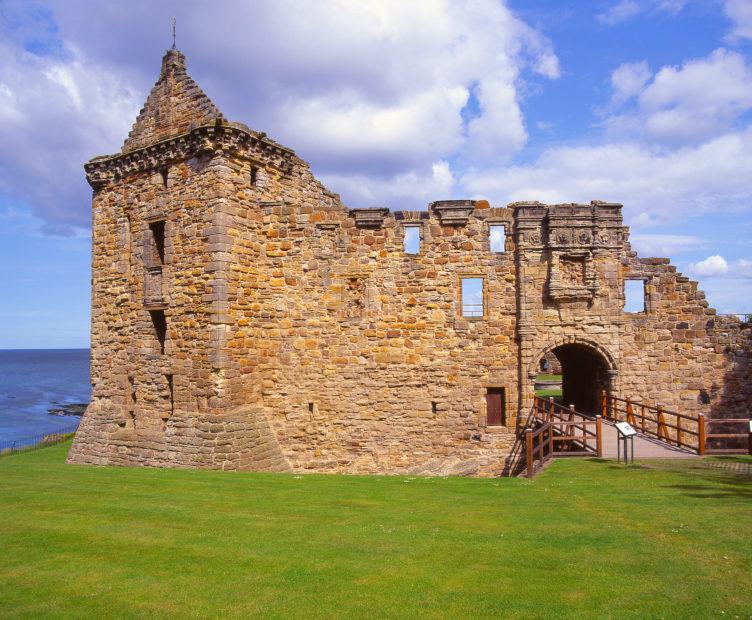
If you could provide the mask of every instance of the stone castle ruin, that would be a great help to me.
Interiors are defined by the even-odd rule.
[[[306,162],[264,134],[227,120],[187,74],[184,54],[172,49],[164,56],[161,73],[119,154],[92,159],[84,168],[93,191],[92,398],[68,458],[78,463],[279,471],[499,474],[508,469],[517,420],[530,411],[535,377],[544,359],[561,364],[565,401],[583,412],[596,412],[601,389],[695,415],[739,417],[748,411],[750,329],[736,318],[716,315],[697,286],[663,258],[639,258],[630,246],[619,203],[547,205],[531,201],[499,207],[482,200],[444,200],[431,203],[425,211],[391,211],[385,208],[349,209],[314,178]],[[644,298],[642,311],[625,311],[625,290],[637,285]],[[406,250],[406,235],[420,245]]]

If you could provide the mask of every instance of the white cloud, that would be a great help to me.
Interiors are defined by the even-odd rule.
[[[752,108],[752,68],[742,54],[720,48],[706,57],[686,61],[680,66],[664,66],[652,78],[646,62],[623,64],[612,73],[611,79],[613,90],[610,108],[612,115],[603,123],[614,137],[637,136],[654,143],[672,147],[700,143],[731,130],[742,116]],[[626,112],[617,110],[632,98],[636,98],[636,108]]]
[[[712,255],[703,260],[689,266],[689,271],[700,276],[705,276],[710,277],[714,276],[727,275],[729,268],[727,261],[720,255]]]
[[[596,19],[602,23],[611,26],[627,21],[642,13],[650,12],[657,13],[666,13],[674,15],[680,12],[687,5],[687,0],[619,0],[605,11],[596,15]]]
[[[621,0],[613,5],[606,11],[597,15],[596,18],[601,22],[608,25],[614,25],[630,19],[643,11],[643,6],[636,0]]]
[[[461,185],[470,196],[484,197],[501,204],[514,200],[540,200],[544,202],[587,202],[593,199],[623,202],[626,222],[634,227],[644,227],[675,222],[691,215],[735,208],[749,211],[752,201],[752,127],[742,132],[724,135],[697,146],[671,150],[647,147],[637,142],[627,142],[597,145],[555,147],[547,149],[534,161],[529,164],[470,171],[461,177]]]
[[[618,105],[638,95],[643,91],[645,86],[652,76],[652,73],[646,61],[631,63],[624,63],[614,70],[611,76],[611,81],[613,89],[612,104]]]
[[[733,263],[733,269],[739,276],[747,278],[752,278],[752,260],[743,259],[739,259]]]
[[[725,0],[724,8],[727,15],[732,21],[733,25],[731,33],[731,39],[752,39],[752,2],[749,0]]]
[[[0,152],[0,193],[8,198],[29,206],[35,215],[44,219],[48,230],[64,234],[73,233],[72,227],[87,228],[89,219],[88,188],[83,177],[82,163],[95,155],[106,152],[123,139],[138,110],[140,97],[107,65],[84,60],[76,49],[71,48],[67,58],[41,57],[0,42],[0,120],[0,143],[4,144]]]
[[[656,75],[653,81],[639,96],[640,109],[645,118],[645,128],[648,136],[661,142],[684,144],[698,143],[729,129],[739,117],[752,107],[752,70],[741,54],[718,48],[709,57],[685,62],[682,67],[663,67]]]
[[[663,256],[672,257],[683,252],[694,249],[705,247],[707,243],[698,237],[690,235],[656,234],[654,233],[639,233],[630,235],[630,241],[633,248],[642,256]]]
[[[351,198],[354,204],[373,206],[386,206],[395,210],[406,209],[423,208],[430,202],[451,194],[456,183],[448,162],[439,161],[425,168],[383,178],[375,176],[354,173],[338,175],[332,174],[322,176],[321,180],[329,187]]]
[[[179,48],[187,53],[190,73],[230,120],[244,121],[298,151],[351,207],[398,200],[406,206],[421,206],[430,187],[443,192],[432,199],[453,195],[452,174],[446,162],[504,163],[527,143],[527,131],[520,105],[524,80],[558,78],[561,69],[550,42],[496,0],[481,0],[468,5],[442,0],[416,2],[355,0],[267,0],[251,3],[241,0],[224,1],[221,11],[202,1],[152,3],[147,0],[132,0],[127,9],[80,0],[50,0],[44,4],[11,2],[5,8],[14,17],[0,28],[0,139],[6,154],[0,154],[0,195],[29,202],[36,213],[58,228],[88,225],[89,197],[81,165],[92,156],[117,151],[157,75],[173,15],[177,15]],[[22,51],[27,39],[35,43],[46,32],[40,55]],[[51,14],[55,25],[43,24],[42,14]],[[474,110],[468,120],[465,105]]]

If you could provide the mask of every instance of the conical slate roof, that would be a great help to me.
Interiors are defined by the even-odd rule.
[[[224,117],[220,111],[186,72],[186,60],[184,55],[176,49],[170,49],[163,58],[161,72],[158,80],[152,89],[129,134],[122,148],[122,152],[126,153],[186,132],[194,125],[208,124],[215,119]]]

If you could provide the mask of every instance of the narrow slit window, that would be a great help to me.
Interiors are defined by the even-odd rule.
[[[404,231],[404,251],[408,254],[418,254],[420,250],[420,226],[405,226]]]
[[[166,188],[168,187],[168,169],[169,168],[165,167],[161,169],[160,168],[160,173],[162,180],[163,187]]]
[[[258,172],[259,170],[257,166],[251,166],[250,169],[250,182],[251,186],[257,186],[258,184]]]
[[[167,384],[170,410],[170,415],[174,414],[174,380],[172,374],[165,374]]]
[[[462,316],[469,318],[479,318],[485,316],[484,297],[484,280],[480,277],[468,277],[461,279],[461,302]]]
[[[161,220],[157,221],[149,222],[149,229],[151,233],[151,242],[153,263],[160,265],[164,265],[165,261],[165,220]]]
[[[165,354],[165,344],[167,333],[167,324],[164,310],[149,310],[156,338],[159,344],[161,354]]]
[[[633,279],[631,280],[625,280],[624,287],[624,298],[625,302],[624,307],[624,311],[628,313],[643,313],[646,311],[645,288],[645,281],[640,279]]]
[[[490,225],[489,229],[490,251],[496,253],[505,253],[505,244],[506,234],[504,225]]]

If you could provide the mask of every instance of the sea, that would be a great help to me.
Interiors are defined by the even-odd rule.
[[[80,419],[76,416],[57,416],[48,414],[48,410],[65,404],[88,403],[91,395],[89,359],[89,349],[55,349],[51,350],[0,350],[0,446],[17,441],[25,443],[37,436],[75,429]]]

